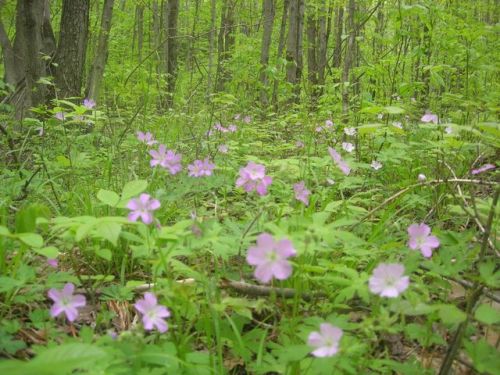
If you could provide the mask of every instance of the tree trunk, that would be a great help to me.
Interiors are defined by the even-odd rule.
[[[22,73],[19,68],[20,68],[15,62],[15,57],[14,50],[12,46],[3,24],[0,19],[0,44],[2,48],[2,54],[4,65],[4,81],[10,85],[14,88],[21,79],[22,77]]]
[[[290,3],[290,0],[284,0],[283,11],[281,21],[279,37],[278,45],[277,62],[277,69],[281,65],[280,61],[282,57],[283,51],[285,47],[286,25],[288,16],[288,12]],[[272,101],[274,105],[277,111],[278,98],[277,91],[278,91],[279,81],[276,77],[274,80],[273,88]]]
[[[136,8],[136,24],[137,40],[138,56],[138,60],[140,64],[142,61],[143,39],[144,41],[144,6],[142,5],[137,5]]]
[[[336,11],[335,39],[335,43],[333,55],[333,62],[332,64],[334,68],[340,68],[341,64],[342,40],[343,27],[344,19],[343,21],[344,12],[344,8],[341,6],[339,6]]]
[[[48,86],[39,82],[40,78],[48,75],[48,69],[46,63],[42,58],[42,55],[50,55],[54,52],[50,50],[54,45],[52,30],[49,23],[47,23],[50,18],[50,10],[48,0],[18,0],[16,11],[16,35],[13,48],[14,52],[14,60],[18,70],[19,78],[16,89],[16,94],[12,97],[10,101],[16,108],[16,115],[18,118],[23,116],[24,110],[30,107],[45,103],[49,94]]]
[[[308,46],[307,50],[308,70],[308,80],[310,84],[312,91],[312,96],[313,102],[316,97],[315,93],[318,82],[318,64],[317,60],[318,38],[317,19],[316,10],[314,7],[310,7],[307,19],[307,32]]]
[[[213,64],[215,48],[215,38],[216,16],[216,0],[211,0],[210,5],[211,3],[210,14],[210,19],[209,46],[208,66],[207,79],[207,100],[209,100],[211,94],[213,89]]]
[[[349,101],[350,81],[349,83],[350,72],[354,59],[356,46],[355,45],[356,36],[355,17],[356,5],[355,0],[349,0],[348,7],[348,15],[346,29],[349,33],[348,40],[342,74],[342,112],[344,116],[345,123],[348,119],[349,105]]]
[[[287,43],[287,50],[286,54],[287,64],[287,73],[286,77],[288,82],[293,85],[293,101],[298,101],[300,93],[300,82],[302,74],[303,65],[302,56],[302,39],[303,29],[304,7],[304,0],[290,0],[289,21],[289,29]]]
[[[325,83],[325,72],[327,65],[327,50],[328,42],[330,34],[330,28],[331,20],[330,16],[332,11],[332,6],[329,4],[328,9],[324,3],[320,9],[320,14],[318,20],[318,54],[317,58],[318,70],[318,85],[320,86],[318,92],[318,97],[322,94]]]
[[[179,0],[169,0],[164,3],[163,29],[165,33],[164,52],[163,58],[164,60],[164,65],[166,76],[166,85],[165,89],[166,93],[166,98],[165,102],[168,108],[173,107],[173,102],[177,72],[177,28],[179,9]]]
[[[77,96],[81,95],[82,82],[86,55],[89,20],[89,12],[90,0],[64,0],[61,19],[60,36],[58,48],[55,59],[57,66],[55,77],[55,82],[58,89],[60,97]]]
[[[104,71],[108,54],[108,44],[109,34],[111,29],[114,0],[105,0],[101,21],[100,29],[98,39],[97,46],[88,79],[86,96],[91,99],[96,100],[98,99],[100,89]]]
[[[229,80],[230,76],[226,66],[227,62],[231,56],[231,51],[234,46],[235,41],[233,27],[234,29],[234,17],[235,1],[231,0],[224,0],[221,18],[221,25],[218,37],[218,47],[217,88],[218,91],[222,91],[226,82]]]
[[[264,21],[263,33],[261,49],[261,64],[260,81],[262,86],[260,92],[260,101],[263,108],[267,107],[269,103],[268,96],[268,75],[266,71],[268,67],[269,61],[270,47],[272,39],[272,33],[274,21],[275,13],[275,6],[273,0],[263,0],[263,23]]]

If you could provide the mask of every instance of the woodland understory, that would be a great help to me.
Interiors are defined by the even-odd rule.
[[[0,373],[12,375],[117,374],[124,375],[363,374],[500,374],[499,176],[500,134],[500,0],[0,0]]]

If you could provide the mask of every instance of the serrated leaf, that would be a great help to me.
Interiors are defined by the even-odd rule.
[[[97,196],[98,200],[105,204],[110,206],[113,207],[117,205],[120,199],[119,195],[116,193],[112,191],[101,189],[97,194]]]

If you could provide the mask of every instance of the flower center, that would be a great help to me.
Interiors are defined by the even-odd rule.
[[[274,262],[278,260],[278,255],[275,250],[271,250],[266,256],[267,260],[271,262]]]

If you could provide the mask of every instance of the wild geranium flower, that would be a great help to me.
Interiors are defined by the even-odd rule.
[[[382,166],[383,166],[381,162],[374,160],[373,160],[371,164],[371,166],[374,170],[378,170],[382,168]]]
[[[83,105],[84,107],[90,110],[94,108],[96,106],[96,102],[94,100],[87,98],[85,100],[84,98]]]
[[[159,143],[153,138],[155,137],[151,134],[153,133],[147,132],[145,133],[141,131],[138,131],[136,134],[137,139],[141,142],[145,143],[146,145],[151,146],[157,143]]]
[[[347,127],[344,129],[344,133],[349,136],[353,136],[355,135],[357,131],[356,132],[356,128],[352,127]]]
[[[476,175],[484,172],[490,170],[495,169],[496,167],[495,165],[491,164],[488,163],[480,167],[481,168],[473,169],[471,172],[471,174]]]
[[[444,130],[446,134],[452,134],[453,130],[452,127],[449,126],[444,129]]]
[[[294,187],[295,197],[296,199],[302,202],[307,206],[309,205],[309,195],[311,194],[310,190],[307,189],[304,181],[300,181],[299,183],[294,184],[293,189]]]
[[[237,126],[233,124],[230,124],[227,129],[228,129],[229,132],[233,133],[237,131]]]
[[[54,117],[59,120],[62,121],[64,121],[66,117],[66,113],[64,112],[58,112],[56,113],[55,113]]]
[[[343,142],[342,144],[342,148],[347,152],[351,153],[355,148],[355,147],[352,143],[348,142]]]
[[[298,148],[304,148],[305,146],[305,144],[301,141],[296,141],[295,146]]]
[[[240,169],[240,177],[237,179],[236,184],[237,187],[243,187],[246,192],[250,192],[254,190],[260,195],[262,196],[267,194],[267,188],[272,182],[272,177],[265,175],[265,166],[260,164],[249,162],[246,167]]]
[[[202,161],[203,160],[195,160],[192,164],[188,165],[188,167],[189,173],[188,171],[189,176],[195,177],[199,177],[208,176],[212,175],[212,172],[216,165],[212,163],[209,159],[210,158],[206,158]]]
[[[243,118],[243,122],[245,122],[247,124],[251,123],[252,119],[252,117],[248,115]]]
[[[422,115],[421,122],[428,123],[433,122],[431,123],[437,124],[438,122],[438,116],[427,110],[423,116]]]
[[[227,145],[225,144],[221,144],[220,146],[219,144],[218,151],[224,154],[228,153],[229,149]]]
[[[369,288],[371,292],[382,297],[394,298],[398,296],[408,288],[409,284],[409,277],[404,275],[405,270],[403,265],[395,263],[390,264],[380,263],[373,271],[373,273],[369,280]]]
[[[138,198],[130,200],[127,205],[127,208],[131,210],[128,216],[128,220],[136,222],[139,218],[146,224],[151,224],[153,221],[153,216],[152,212],[156,210],[161,206],[160,202],[156,199],[152,198],[149,194],[143,193]]]
[[[333,356],[338,353],[340,339],[343,335],[343,331],[339,328],[332,325],[328,323],[321,323],[319,332],[311,332],[308,338],[308,345],[316,349],[311,352],[312,355],[316,357],[329,357]]]
[[[167,318],[171,316],[170,311],[164,306],[158,304],[156,296],[152,293],[146,292],[143,299],[139,299],[134,305],[135,309],[142,314],[142,319],[145,330],[152,330],[156,327],[160,333],[165,333],[168,329],[168,325],[164,318]]]
[[[422,182],[426,180],[426,176],[425,175],[421,173],[421,174],[418,175],[417,179]]]
[[[54,268],[57,268],[58,266],[58,260],[54,258],[49,258],[47,259],[47,263],[50,267]]]
[[[53,288],[48,291],[48,297],[54,301],[54,305],[50,308],[50,314],[52,317],[56,317],[64,312],[68,320],[72,323],[78,316],[78,308],[86,305],[86,300],[83,295],[73,294],[75,288],[72,283],[66,283],[62,290],[58,290]]]
[[[152,150],[149,152],[153,159],[150,162],[151,167],[158,165],[166,169],[168,169],[171,174],[174,175],[182,170],[181,161],[182,157],[180,154],[176,154],[171,150],[167,150],[165,145],[161,144],[158,150]]]
[[[321,126],[317,126],[319,127],[316,127],[315,131],[319,133],[319,132],[323,131],[323,127]]]
[[[251,265],[256,266],[254,273],[255,278],[262,283],[268,283],[274,278],[281,280],[287,279],[292,274],[292,267],[287,258],[296,256],[296,252],[291,241],[287,239],[283,239],[279,241],[275,241],[273,237],[267,233],[262,233],[257,238],[257,245],[249,248],[247,255],[247,262]]]
[[[440,243],[438,237],[431,235],[431,229],[427,224],[422,223],[420,224],[413,224],[408,227],[408,233],[409,237],[408,246],[413,250],[420,250],[423,256],[428,258],[432,256],[433,249],[439,247]]]
[[[334,149],[330,147],[328,148],[330,155],[333,160],[345,175],[349,175],[351,170],[349,166],[347,164],[341,157],[339,153]]]
[[[334,125],[333,121],[329,119],[325,121],[325,127],[328,128],[332,128]]]

